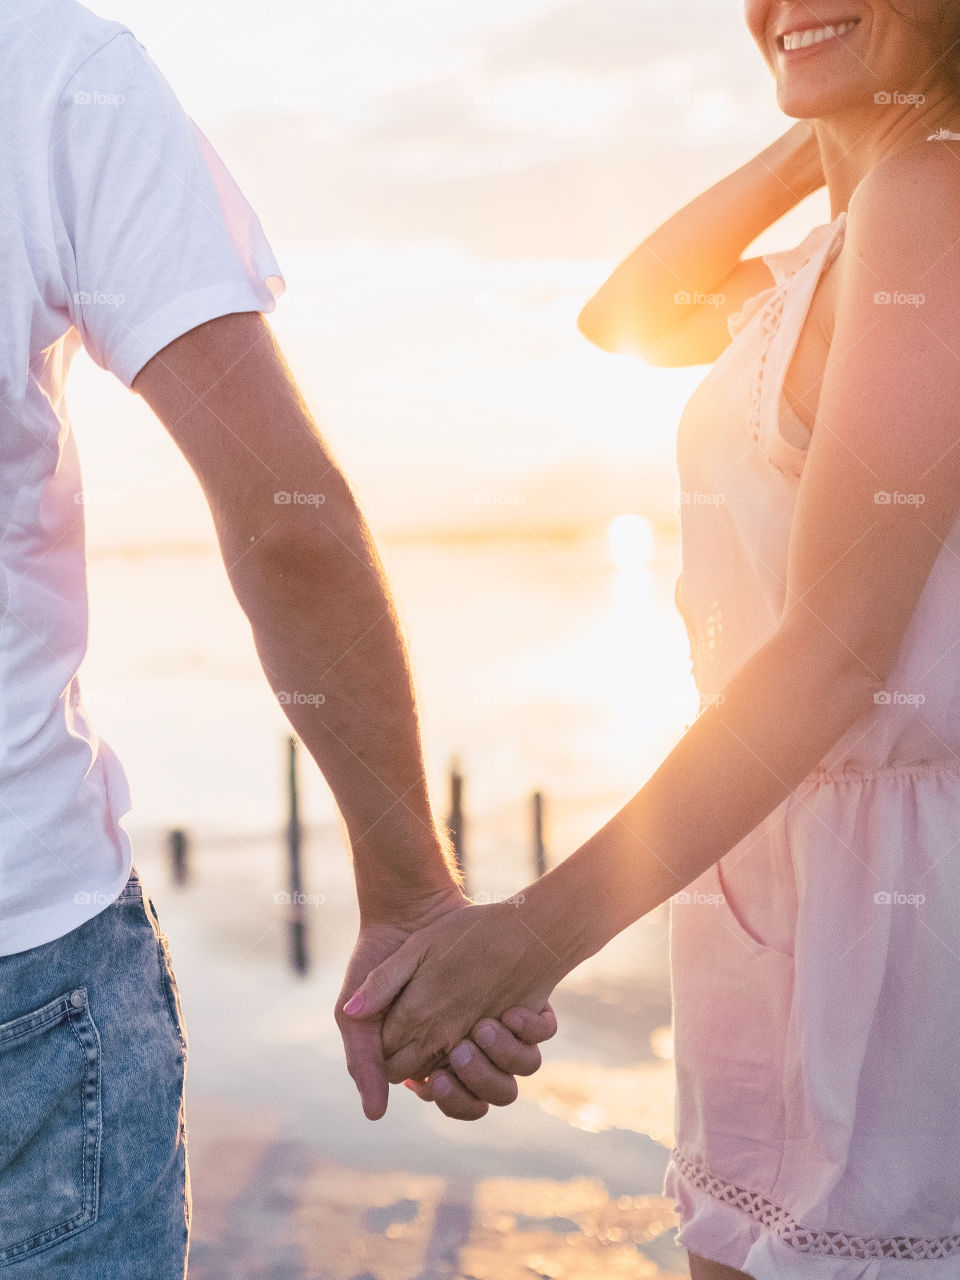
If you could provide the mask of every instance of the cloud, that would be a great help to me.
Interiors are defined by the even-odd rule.
[[[493,24],[476,38],[474,69],[381,95],[358,117],[340,118],[330,110],[298,108],[295,97],[272,112],[247,113],[224,121],[214,138],[272,234],[306,241],[352,234],[396,240],[447,237],[492,256],[597,256],[622,254],[675,208],[743,161],[788,126],[775,107],[767,73],[738,14],[717,8],[712,0],[685,0],[681,19],[630,0],[574,0],[522,22]]]
[[[634,0],[574,0],[546,16],[540,17],[501,41],[492,51],[492,67],[505,72],[538,67],[560,68],[599,75],[623,72],[642,75],[647,63],[699,51],[708,52],[711,65],[720,76],[741,66],[742,52],[753,48],[741,16],[711,0],[684,0],[682,7],[638,3]]]

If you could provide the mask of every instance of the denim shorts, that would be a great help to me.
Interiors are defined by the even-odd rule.
[[[118,898],[84,924],[50,943],[0,958],[0,1280],[183,1280],[186,1270],[191,1208],[184,1105],[184,1079],[187,1046],[184,1021],[166,938],[135,868]]]

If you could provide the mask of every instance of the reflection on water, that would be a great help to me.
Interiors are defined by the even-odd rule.
[[[315,1168],[300,1193],[295,1225],[306,1265],[329,1280],[366,1276],[381,1280],[401,1280],[438,1274],[484,1280],[529,1280],[538,1277],[572,1280],[597,1273],[622,1275],[630,1280],[662,1280],[680,1273],[674,1257],[668,1270],[654,1258],[664,1250],[655,1243],[676,1225],[676,1216],[661,1196],[610,1197],[600,1182],[583,1177],[567,1182],[491,1178],[456,1184],[437,1178],[362,1173],[333,1166]]]
[[[520,1081],[521,1096],[536,1102],[545,1112],[559,1117],[575,1128],[591,1133],[612,1129],[626,1129],[647,1135],[669,1150],[674,1145],[674,1070],[672,1062],[642,1062],[629,1069],[617,1069],[581,1062],[555,1062],[548,1059],[535,1076]]]
[[[476,886],[491,891],[515,888],[530,868],[528,793],[545,789],[553,855],[567,854],[650,776],[697,706],[684,630],[672,600],[680,548],[662,539],[653,547],[645,520],[620,517],[609,538],[527,543],[392,545],[384,549],[419,684],[430,778],[439,804],[445,804],[446,766],[457,755],[466,769],[473,852],[504,881]],[[91,563],[91,648],[81,672],[82,695],[96,730],[115,748],[128,771],[135,808],[127,820],[131,832],[178,824],[233,836],[280,826],[283,797],[282,739],[290,728],[258,664],[252,638],[215,553],[143,559],[99,558]],[[307,761],[301,773],[306,821],[332,821],[334,807],[318,771]]]

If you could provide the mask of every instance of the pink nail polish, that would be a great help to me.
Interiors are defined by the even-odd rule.
[[[363,1011],[366,1001],[363,992],[358,990],[344,1006],[344,1012],[349,1015],[355,1015],[359,1014]]]

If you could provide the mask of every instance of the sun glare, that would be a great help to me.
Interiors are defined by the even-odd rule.
[[[620,568],[633,568],[647,566],[654,555],[655,543],[652,527],[647,519],[635,514],[622,514],[613,518],[607,526],[606,537],[608,551],[611,561]]]

